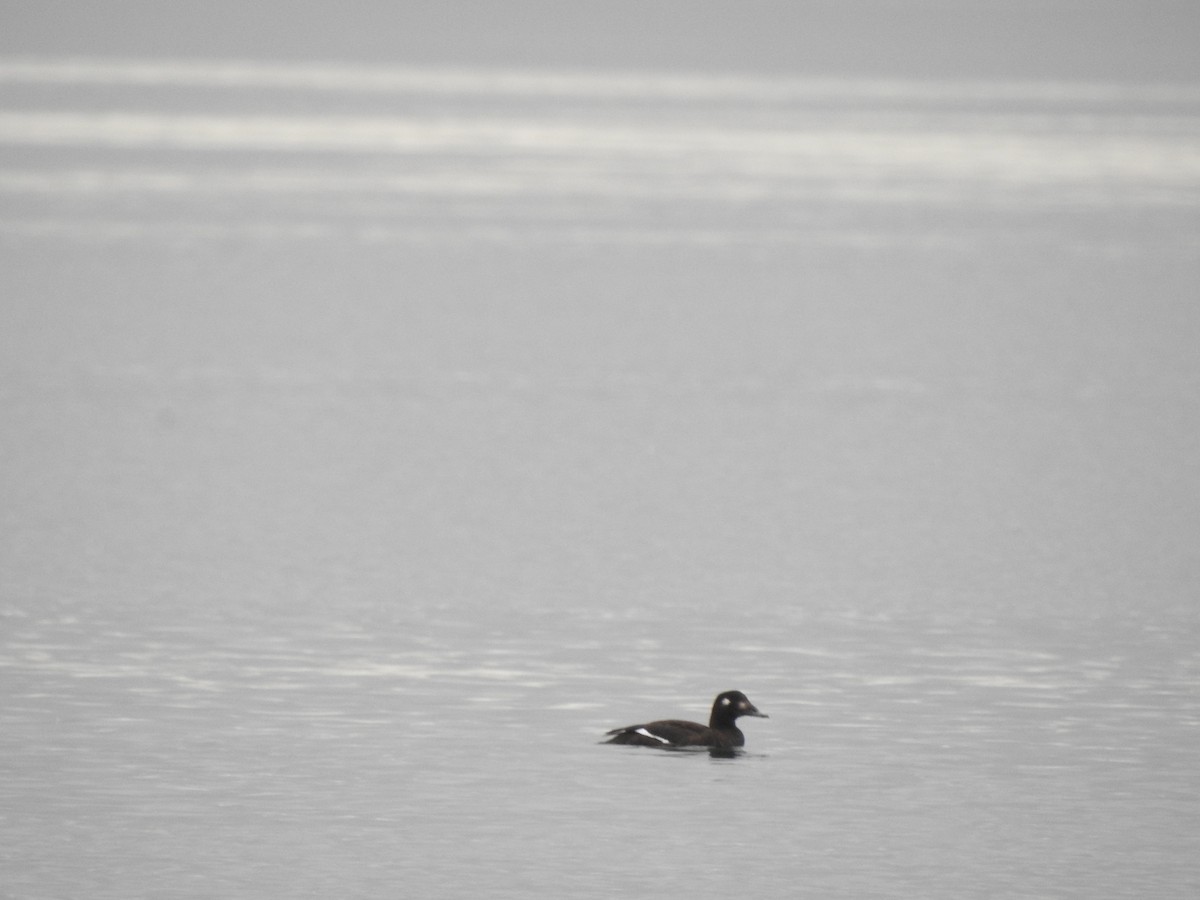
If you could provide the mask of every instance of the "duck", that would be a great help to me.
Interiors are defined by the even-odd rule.
[[[668,749],[692,747],[704,747],[720,750],[728,750],[744,747],[745,737],[735,722],[741,716],[769,718],[766,714],[757,709],[744,693],[733,690],[719,693],[714,700],[708,726],[687,720],[666,719],[617,728],[605,733],[609,738],[605,743]]]

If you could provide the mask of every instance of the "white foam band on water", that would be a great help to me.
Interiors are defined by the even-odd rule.
[[[1000,143],[994,134],[967,129],[954,133],[916,132],[878,122],[872,127],[815,126],[809,129],[765,131],[736,121],[719,128],[683,123],[614,123],[526,117],[507,119],[317,115],[313,116],[189,115],[138,112],[29,111],[0,113],[0,145],[203,151],[262,151],[405,155],[461,154],[513,163],[551,153],[566,160],[534,180],[522,168],[493,171],[478,190],[596,191],[614,193],[761,198],[776,192],[812,189],[815,180],[880,187],[912,180],[928,185],[1059,186],[1065,191],[1100,184],[1110,193],[1120,185],[1195,190],[1200,178],[1200,155],[1188,140],[1153,134],[1046,133],[1011,125]],[[700,167],[695,174],[677,171],[675,160],[684,155]]]
[[[384,66],[220,60],[93,59],[82,57],[41,58],[0,56],[0,83],[61,84],[324,90],[344,92],[431,93],[469,95],[596,98],[630,97],[705,101],[725,99],[785,102],[834,100],[848,97],[893,101],[1086,102],[1193,103],[1200,99],[1200,87],[1183,84],[1132,84],[1023,81],[948,81],[845,78],[756,77],[743,75],[671,74],[646,71],[527,70],[503,68]]]

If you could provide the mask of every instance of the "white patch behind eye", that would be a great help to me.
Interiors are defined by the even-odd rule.
[[[665,738],[651,732],[645,728],[638,728],[633,731],[638,734],[657,740],[660,742],[666,744],[671,742]]]
[[[724,698],[720,701],[722,706],[726,706],[730,705],[732,701],[728,698]]]

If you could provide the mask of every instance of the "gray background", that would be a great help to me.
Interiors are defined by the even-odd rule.
[[[1200,452],[1197,278],[1200,124],[1196,15],[1191,4],[1044,3],[610,4],[17,4],[0,9],[0,895],[15,897],[608,896],[622,892],[775,897],[1181,897],[1200,890],[1197,799]],[[704,717],[715,693],[739,687],[772,718],[745,722],[747,753],[733,760],[599,745],[604,729],[660,716]]]

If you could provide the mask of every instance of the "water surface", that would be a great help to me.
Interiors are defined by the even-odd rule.
[[[593,896],[684,883],[706,894],[836,897],[1193,897],[1197,888],[1198,554],[1197,304],[1200,96],[1180,85],[899,80],[10,57],[0,61],[0,405],[0,554],[0,892],[16,897],[388,895]],[[715,693],[741,688],[772,718],[746,722],[747,752],[731,760],[600,745],[605,729],[650,717],[703,717]]]

